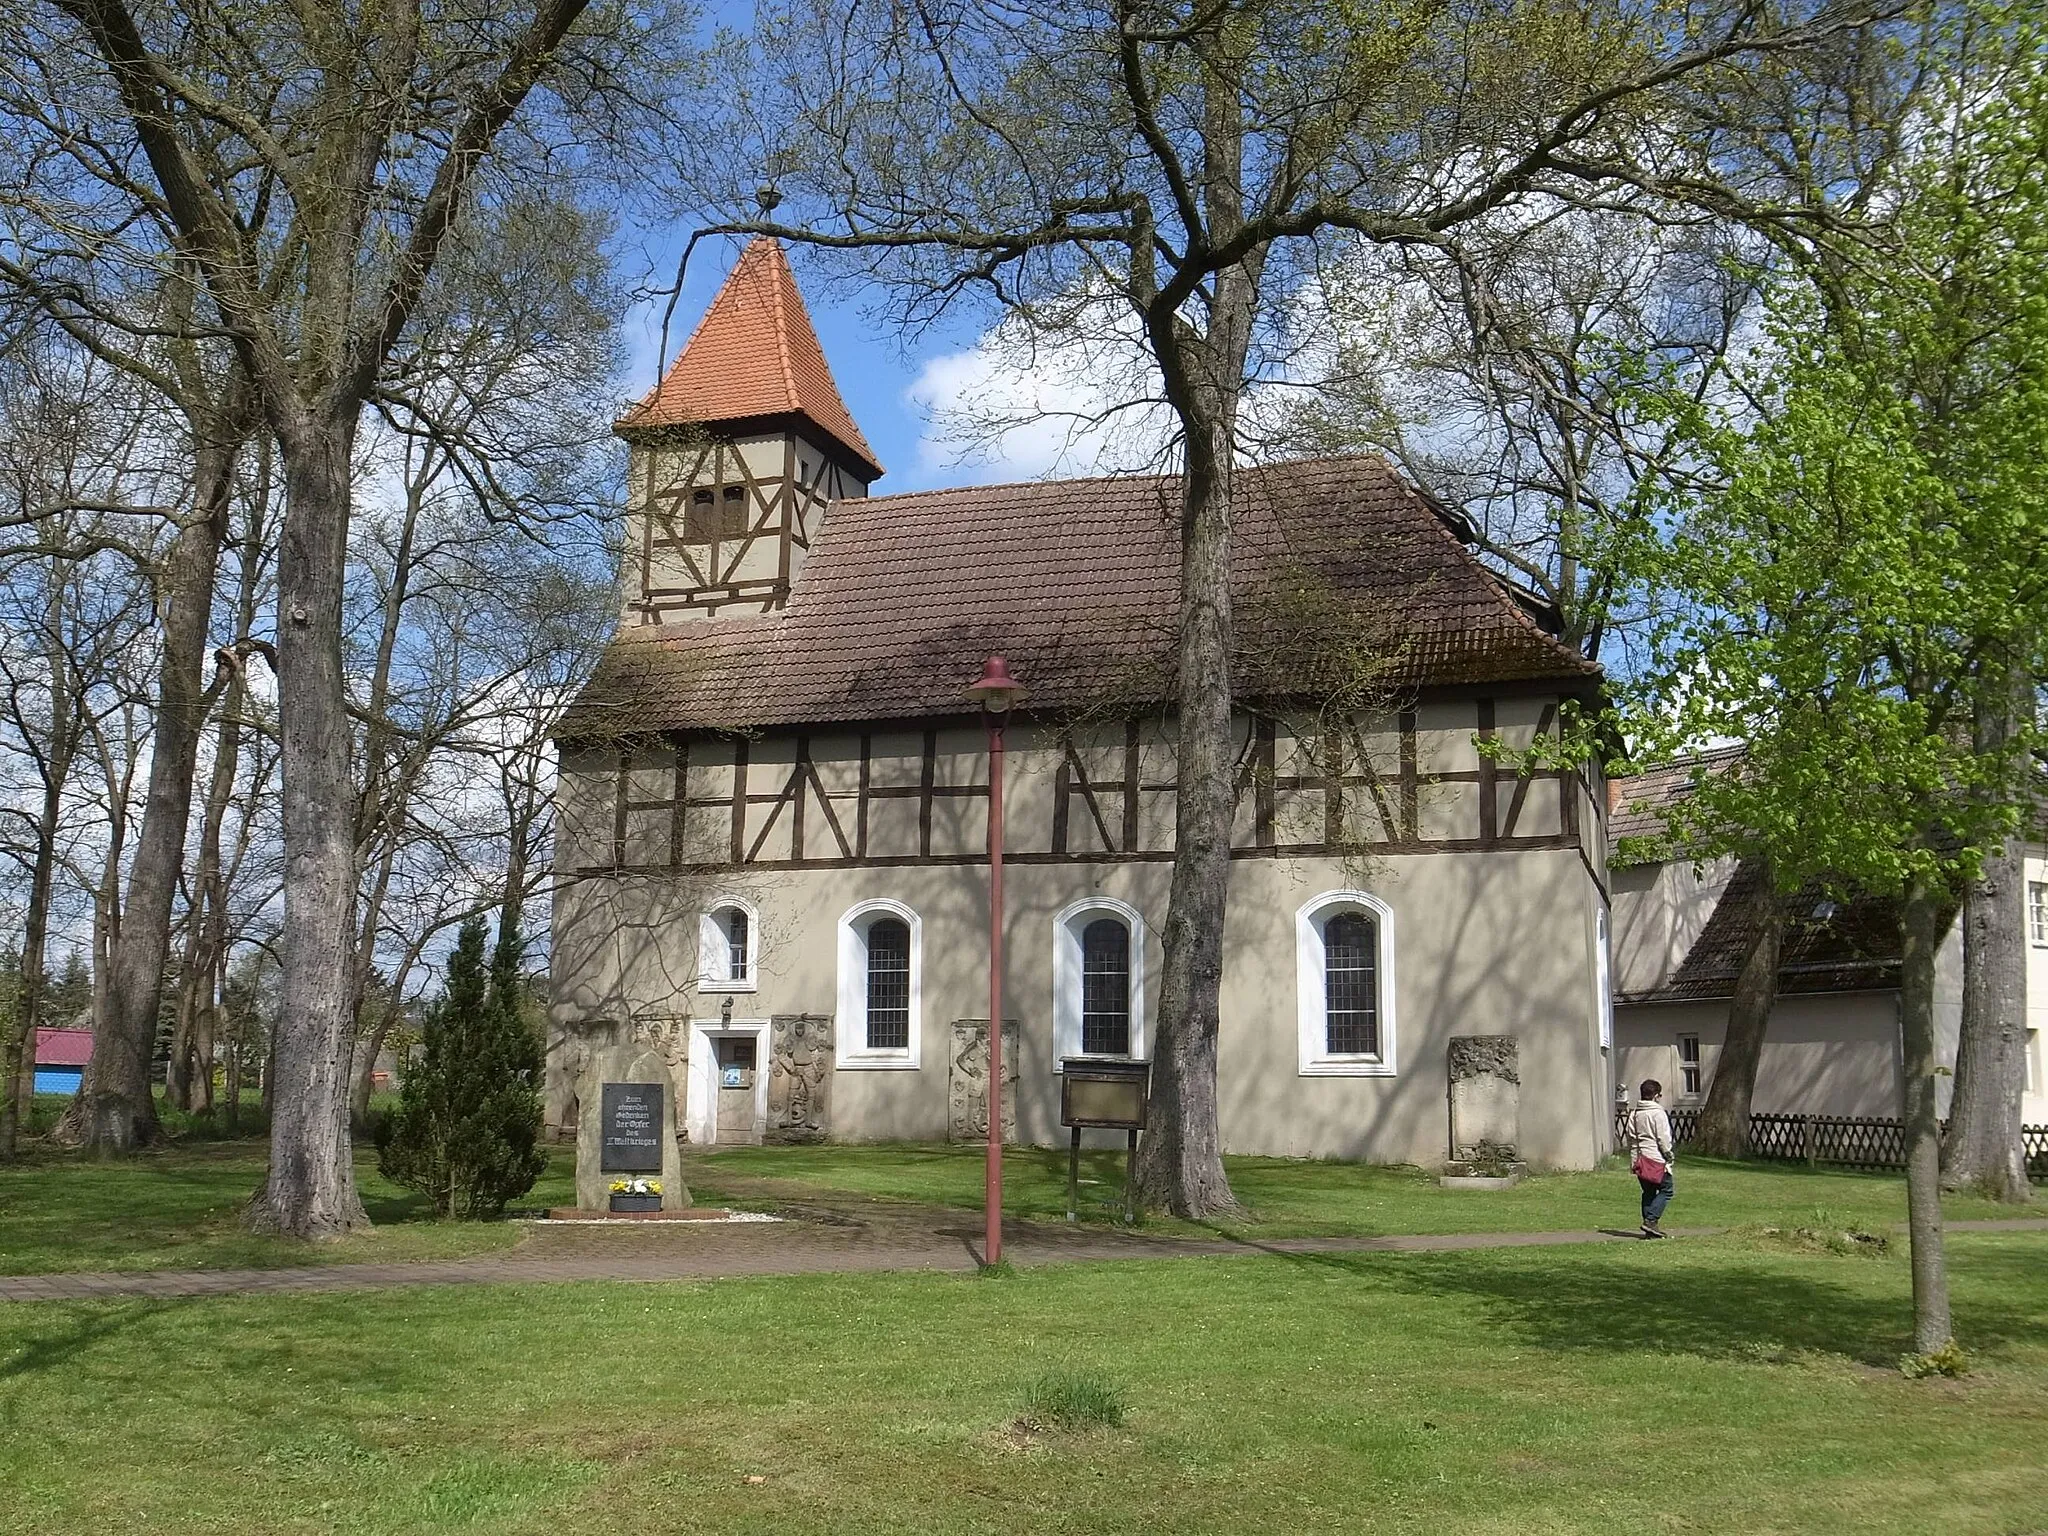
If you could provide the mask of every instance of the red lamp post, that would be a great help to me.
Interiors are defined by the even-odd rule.
[[[985,1179],[986,1226],[984,1264],[992,1266],[1001,1260],[1002,1160],[1001,1106],[1002,1102],[1003,838],[1003,731],[1009,709],[1024,690],[1010,675],[1005,658],[998,655],[988,657],[981,675],[967,692],[980,703],[988,735],[989,781],[988,847],[990,863],[990,954],[987,1111],[988,1131]]]

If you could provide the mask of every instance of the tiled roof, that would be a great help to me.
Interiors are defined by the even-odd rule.
[[[1028,691],[1024,706],[1059,713],[1168,702],[1178,615],[1179,479],[1133,476],[971,488],[834,502],[780,613],[625,628],[556,732],[577,739],[674,728],[747,729],[775,725],[965,714],[965,689],[989,653],[1003,653]],[[1599,669],[1539,627],[1382,459],[1363,456],[1295,461],[1242,472],[1232,538],[1240,697],[1312,696],[1355,678],[1361,654],[1387,657],[1378,685],[1391,688],[1549,679],[1579,690],[1595,684]]]
[[[34,1046],[34,1064],[44,1066],[83,1066],[90,1062],[94,1034],[90,1029],[37,1028]]]
[[[1691,792],[1701,775],[1718,772],[1740,759],[1744,749],[1738,745],[1708,751],[1647,768],[1637,775],[1610,781],[1609,848],[1624,838],[1661,839],[1668,835],[1667,813]]]
[[[806,418],[864,466],[871,481],[883,471],[842,400],[786,258],[777,241],[758,237],[748,245],[678,358],[658,386],[623,416],[617,426],[622,431],[688,424],[704,426],[795,414]]]
[[[1897,988],[1900,977],[1899,911],[1895,899],[1867,895],[1843,901],[1830,898],[1822,885],[1814,884],[1801,889],[1791,900],[1791,917],[1780,954],[1779,991],[1788,995]],[[1675,969],[1655,986],[1622,997],[1623,1002],[1667,1002],[1729,998],[1757,934],[1755,898],[1762,876],[1760,863],[1745,860],[1733,876],[1700,934]]]

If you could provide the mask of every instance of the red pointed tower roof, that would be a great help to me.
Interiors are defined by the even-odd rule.
[[[883,472],[840,396],[784,252],[776,240],[760,236],[749,243],[678,358],[659,385],[617,423],[621,431],[685,424],[710,426],[792,415],[800,416],[878,479]]]

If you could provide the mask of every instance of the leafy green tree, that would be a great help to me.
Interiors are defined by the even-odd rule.
[[[2011,710],[2013,672],[2041,675],[2048,591],[2040,579],[2048,544],[2048,146],[2048,88],[2038,27],[1979,12],[1979,55],[1931,99],[1881,241],[1820,291],[1786,282],[1773,293],[1765,361],[1750,380],[1752,411],[1740,420],[1689,419],[1713,491],[1669,506],[1660,536],[1635,540],[1624,559],[1635,580],[1672,589],[1686,604],[1658,629],[1652,663],[1636,681],[1634,735],[1654,752],[1717,737],[1747,740],[1740,767],[1701,778],[1688,815],[1696,830],[1768,845],[1781,890],[1818,878],[1897,895],[1902,916],[1902,1106],[1906,1132],[1917,1351],[1933,1355],[1952,1344],[1939,1207],[1938,1069],[1933,1022],[1934,955],[1968,878],[2014,828],[2034,786],[2039,720]],[[1978,730],[1986,712],[2003,714],[2009,729]]]
[[[538,1143],[542,1126],[541,1049],[522,1011],[519,963],[524,948],[515,924],[502,922],[487,970],[485,962],[486,922],[479,916],[463,923],[449,960],[446,989],[425,1017],[421,1055],[405,1072],[400,1107],[378,1130],[379,1168],[388,1179],[427,1194],[439,1215],[473,1219],[495,1219],[510,1200],[530,1189],[547,1163]]]

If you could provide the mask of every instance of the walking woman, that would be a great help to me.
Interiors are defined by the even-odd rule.
[[[1663,1085],[1651,1078],[1640,1083],[1640,1101],[1627,1118],[1627,1133],[1633,1157],[1632,1167],[1641,1187],[1642,1236],[1651,1240],[1665,1237],[1659,1222],[1673,1195],[1673,1138],[1669,1116],[1659,1102]]]

